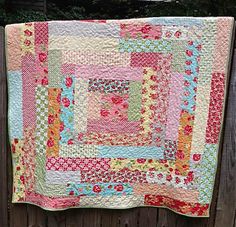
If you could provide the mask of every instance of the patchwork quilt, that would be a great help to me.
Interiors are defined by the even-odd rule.
[[[114,208],[119,209],[143,206],[165,207],[183,215],[207,217],[209,213],[217,165],[217,157],[224,110],[232,33],[234,20],[228,17],[210,18],[173,18],[169,17],[122,20],[54,21],[7,25],[6,30],[6,44],[9,96],[9,132],[13,165],[13,202],[34,204],[48,210],[60,210],[74,207],[83,208]]]

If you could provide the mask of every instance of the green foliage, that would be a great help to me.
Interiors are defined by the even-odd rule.
[[[75,19],[79,20],[80,19],[84,19],[85,9],[82,7],[74,6],[70,6],[66,8],[66,10],[61,9],[54,4],[50,4],[48,8],[47,19],[50,20],[59,20],[64,19],[71,20]]]
[[[133,0],[66,0],[68,1],[60,0],[47,0],[48,3],[47,8],[47,13],[45,16],[43,13],[34,11],[20,10],[6,14],[4,10],[0,6],[0,21],[4,21],[5,24],[10,23],[16,23],[30,21],[55,20],[69,20],[92,19],[113,19],[128,18],[147,17],[170,16],[217,16],[219,15],[232,16],[236,17],[236,0],[176,0],[168,3],[164,2],[153,2]]]
[[[32,10],[24,10],[22,9],[14,11],[7,11],[4,6],[4,5],[0,3],[0,23],[1,27],[3,25],[15,23],[22,23],[32,21],[42,21],[46,20],[46,16],[43,12],[39,12]]]
[[[7,13],[6,12],[2,10],[2,14],[4,18],[4,22],[5,24],[20,23],[32,21],[44,21],[46,18],[43,13],[34,11],[32,10],[19,10],[15,12]]]
[[[236,0],[175,0],[171,2],[155,2],[132,0],[68,0],[66,3],[70,5],[65,8],[65,7],[65,2],[56,0],[57,7],[55,4],[51,8],[49,4],[48,18],[52,18],[52,9],[54,9],[53,16],[53,20],[61,17],[64,19],[106,19],[112,18],[116,19],[121,18],[147,17],[158,16],[216,16],[220,15],[235,16],[236,18]]]
[[[119,18],[128,18],[134,14],[135,4],[136,0],[86,0],[88,1],[80,0],[70,0],[66,3],[69,5],[65,7],[65,5],[62,1],[61,3],[57,1],[55,2],[49,2],[48,7],[48,12],[47,17],[50,19],[56,19],[61,16],[64,19],[90,19]]]

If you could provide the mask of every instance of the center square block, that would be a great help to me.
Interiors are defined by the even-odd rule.
[[[132,53],[130,56],[130,66],[125,67],[110,65],[105,66],[93,65],[84,65],[76,66],[73,72],[73,76],[65,79],[65,81],[70,81],[71,85],[75,87],[73,104],[74,118],[74,131],[73,140],[69,141],[68,145],[77,144],[82,144],[95,146],[98,151],[98,157],[111,158],[127,158],[131,157],[135,158],[174,159],[177,148],[176,142],[178,134],[178,129],[181,100],[180,96],[182,91],[183,81],[183,76],[178,73],[171,75],[171,67],[172,55],[159,53]],[[172,111],[177,109],[176,115],[172,116]],[[174,84],[177,80],[177,87],[177,92]]]

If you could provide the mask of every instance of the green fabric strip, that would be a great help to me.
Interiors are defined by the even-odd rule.
[[[129,87],[129,101],[128,116],[128,120],[131,121],[136,121],[140,120],[141,116],[141,112],[140,114],[141,109],[142,95],[141,93],[142,89],[142,83],[140,82],[135,81],[131,81]]]
[[[61,64],[61,59],[62,55],[60,50],[49,50],[48,59],[48,73],[49,87],[60,87],[61,81],[62,76],[60,68]]]
[[[173,40],[172,51],[172,55],[173,53],[171,68],[172,66],[172,71],[175,72],[182,74],[184,74],[185,70],[185,63],[186,55],[185,51],[187,50],[187,42],[183,42],[182,40]]]
[[[214,185],[215,174],[216,170],[217,156],[217,145],[215,144],[206,144],[205,146],[205,150],[202,159],[202,161],[199,167],[199,172],[200,176],[199,183],[199,202],[204,204],[205,203],[209,203],[211,202],[211,198]]]

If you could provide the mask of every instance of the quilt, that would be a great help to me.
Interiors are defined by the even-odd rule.
[[[13,203],[27,203],[34,204],[48,210],[60,210],[70,208],[109,208],[120,209],[145,206],[164,207],[181,214],[193,217],[208,217],[214,185],[219,144],[222,125],[227,84],[231,43],[234,19],[229,17],[208,18],[178,17],[151,18],[116,20],[52,21],[6,25],[6,47],[8,78],[9,106],[9,135],[11,146],[13,169]]]

